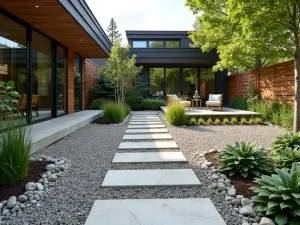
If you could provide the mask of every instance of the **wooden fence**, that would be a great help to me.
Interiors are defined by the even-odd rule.
[[[229,76],[228,79],[228,89],[229,99],[238,96],[247,97],[247,89],[251,81],[253,82],[260,93],[262,99],[270,100],[274,100],[285,101],[293,105],[294,97],[294,61],[288,61],[286,62],[277,64],[258,69]]]

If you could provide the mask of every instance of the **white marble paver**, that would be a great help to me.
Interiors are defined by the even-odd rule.
[[[141,122],[137,121],[138,122],[134,121],[130,121],[129,125],[144,125],[159,124],[163,124],[163,121],[139,121]]]
[[[175,141],[155,141],[151,142],[121,142],[118,148],[119,149],[175,149],[173,148],[178,149],[178,146]]]
[[[103,200],[96,200],[86,221],[85,225],[226,225],[226,224],[209,198],[188,198],[186,199],[137,199]]]
[[[127,133],[168,133],[168,130],[165,128],[160,128],[154,129],[156,128],[153,128],[149,129],[128,129],[124,132]]]
[[[116,153],[112,162],[115,163],[145,163],[162,162],[166,163],[167,162],[188,162],[182,153],[183,152],[140,152],[138,153]]]
[[[183,187],[190,186],[200,186],[201,184],[197,177],[192,169],[155,169],[153,170],[109,170],[106,175],[102,184],[103,187],[148,187],[169,186]]]
[[[138,134],[126,135],[126,133],[123,137],[123,140],[153,140],[168,139],[172,139],[171,135],[166,133],[158,134],[153,133],[151,134]]]
[[[126,128],[131,129],[137,129],[152,128],[163,128],[167,127],[163,124],[149,124],[151,125],[147,124],[143,124],[145,125],[128,125],[128,127]]]

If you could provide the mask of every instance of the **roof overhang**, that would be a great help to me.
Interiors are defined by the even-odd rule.
[[[32,26],[69,48],[81,55],[88,58],[98,58],[109,57],[111,47],[111,43],[107,36],[99,24],[84,0],[79,1],[69,0],[21,0],[14,0],[12,1],[3,1],[2,6],[6,12],[7,11]]]

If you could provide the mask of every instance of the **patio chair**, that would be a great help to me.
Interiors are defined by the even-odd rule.
[[[173,104],[183,104],[184,106],[189,108],[189,111],[191,106],[191,101],[184,101],[178,98],[179,97],[175,94],[170,94],[172,95],[167,95],[167,99],[168,105]]]
[[[19,116],[19,113],[22,113],[23,116],[25,111],[26,111],[27,103],[27,96],[26,94],[22,94],[20,98],[20,101],[19,102],[17,112]],[[39,99],[39,95],[32,95],[32,108],[35,112],[37,117],[39,117],[39,112],[38,105]]]
[[[206,108],[211,107],[212,107],[213,110],[213,107],[219,107],[219,111],[223,110],[222,109],[223,103],[223,95],[221,94],[209,94],[209,98],[207,102],[206,100]]]

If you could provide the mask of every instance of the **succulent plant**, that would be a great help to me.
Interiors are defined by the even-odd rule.
[[[272,174],[271,176],[264,175],[260,178],[256,178],[254,182],[260,186],[250,187],[256,194],[256,196],[252,197],[252,200],[257,203],[255,210],[259,216],[266,216],[275,220],[277,224],[282,225],[288,224],[291,225],[299,225],[300,211],[300,167],[295,162],[292,166],[290,173],[287,169],[276,169],[276,174]]]
[[[244,116],[243,119],[242,117],[240,121],[241,123],[242,124],[246,124],[247,120]]]
[[[262,120],[260,117],[256,117],[255,119],[255,123],[258,124],[259,124],[263,121]]]
[[[227,145],[223,152],[217,155],[217,158],[220,170],[228,172],[229,176],[240,175],[246,178],[251,174],[256,175],[254,176],[259,176],[264,173],[271,173],[272,171],[271,160],[267,156],[266,152],[264,152],[262,147],[258,147],[253,143],[240,141],[235,143],[234,145]]]
[[[200,125],[204,125],[205,122],[203,118],[199,118],[198,121],[198,122]]]
[[[195,117],[192,117],[189,122],[191,126],[192,125],[194,125],[198,122],[197,121]]]
[[[278,136],[272,144],[272,146],[271,148],[274,154],[276,154],[279,150],[283,150],[287,148],[292,148],[292,149],[296,148],[300,148],[300,132],[297,133],[293,132],[289,132],[281,136]]]
[[[220,124],[221,120],[218,118],[216,118],[214,122],[216,125]]]
[[[237,118],[236,117],[232,117],[231,119],[231,123],[234,124],[238,123],[237,122]]]
[[[207,123],[208,124],[212,124],[213,120],[210,118],[208,118]]]
[[[280,168],[284,168],[291,169],[293,163],[297,163],[300,164],[300,149],[296,148],[292,149],[293,148],[287,148],[283,150],[282,149],[277,152],[273,159],[276,165],[276,167]]]
[[[229,123],[229,119],[227,117],[223,119],[223,122],[225,125]]]
[[[248,124],[254,124],[255,122],[256,121],[252,118],[250,118],[248,122],[250,123]]]

